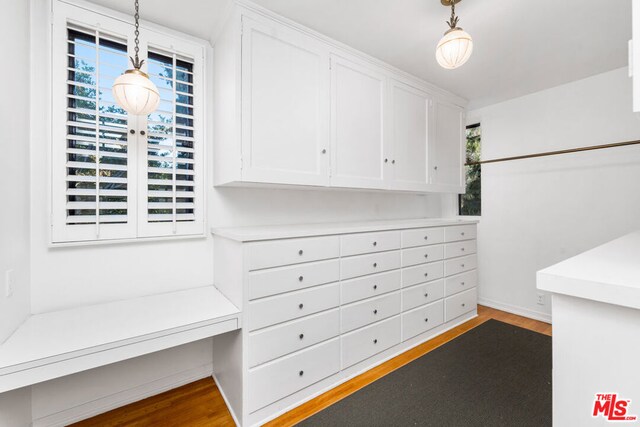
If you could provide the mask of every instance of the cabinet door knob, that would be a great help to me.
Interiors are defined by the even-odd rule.
[[[135,130],[134,129],[130,129],[129,133],[131,134],[135,134]]]
[[[434,170],[438,171],[436,170],[438,170],[438,166],[434,166]]]
[[[299,256],[300,255],[304,255],[302,254],[304,253],[302,249],[298,251]]]
[[[304,337],[304,334],[301,333],[299,336],[299,338],[301,341]]]
[[[377,285],[374,285],[373,288],[375,290],[377,290]]]
[[[394,160],[392,160],[392,164],[395,164],[397,162]]]
[[[386,157],[384,160],[385,163],[388,163],[388,159]]]
[[[304,306],[303,303],[300,303],[299,305],[299,309],[303,309]]]
[[[373,313],[375,316],[378,312],[378,310],[376,309],[375,310],[374,308]]]
[[[144,135],[142,136],[146,135],[146,132],[143,130],[141,130],[140,133],[140,135]]]
[[[303,376],[304,375],[304,371],[302,370],[300,371],[299,372],[299,376]]]
[[[326,154],[327,150],[326,149],[322,149],[322,154]]]

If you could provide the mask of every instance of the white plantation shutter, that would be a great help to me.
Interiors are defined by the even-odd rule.
[[[160,108],[147,117],[130,116],[116,103],[111,90],[114,80],[130,66],[128,57],[133,45],[129,34],[134,30],[130,24],[62,3],[56,3],[54,28],[53,69],[54,91],[53,95],[52,204],[52,242],[61,242],[122,239],[204,233],[202,147],[201,95],[202,47],[154,33],[147,33],[171,48],[147,49],[148,39],[142,40],[141,57],[147,57],[146,70],[161,92]]]

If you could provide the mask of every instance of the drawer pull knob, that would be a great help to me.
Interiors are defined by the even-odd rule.
[[[465,248],[463,247],[462,246],[461,251],[465,251]]]
[[[377,247],[377,243],[375,240],[373,243],[374,248],[376,245]]]
[[[465,232],[461,232],[461,235],[464,236],[465,234]]]
[[[378,340],[376,339],[374,339],[373,342],[375,344],[377,344]]]
[[[461,282],[461,285],[464,286],[465,284],[465,282]]]
[[[374,309],[373,312],[374,315],[377,315],[378,311],[377,309]]]
[[[301,378],[304,374],[304,371],[300,370],[302,371],[299,371],[299,376],[301,376]]]
[[[301,340],[304,338],[304,334],[300,334],[299,337],[300,341]]]
[[[461,267],[464,268],[465,266],[465,264],[461,264]]]
[[[428,240],[428,235],[425,235],[424,238],[424,240]]]
[[[424,257],[427,258],[428,258],[428,254],[425,254]]]
[[[427,296],[430,294],[426,293],[424,295],[425,297],[429,297]]]
[[[430,320],[427,318],[425,318],[425,322],[428,322]]]
[[[304,253],[302,249],[298,251],[298,253],[300,256],[304,254],[302,253]]]
[[[373,267],[376,268],[377,267],[377,263],[373,263]]]
[[[374,285],[373,288],[375,290],[377,290],[377,285]]]
[[[303,276],[299,276],[298,280],[301,282],[303,281],[304,277]]]
[[[465,307],[466,304],[464,303],[460,304],[463,306],[461,307]]]
[[[427,277],[428,277],[428,272],[424,273],[424,276]]]
[[[300,303],[299,305],[299,309],[303,309],[304,306],[303,303]]]

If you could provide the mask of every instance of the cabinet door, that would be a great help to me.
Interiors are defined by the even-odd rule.
[[[285,26],[274,23],[264,24],[243,16],[242,56],[242,181],[307,185],[328,185],[328,169],[329,57],[328,48],[315,39]]]
[[[455,105],[438,102],[435,109],[435,138],[431,146],[430,177],[430,182],[435,190],[464,193],[464,185],[463,173],[465,130],[465,117],[463,109]]]
[[[393,188],[399,190],[422,191],[428,189],[428,147],[430,128],[430,120],[433,104],[428,94],[398,81],[392,80],[391,85],[391,120],[393,147],[392,163],[393,171]]]
[[[384,156],[385,152],[384,124],[386,76],[374,68],[355,63],[336,55],[331,55],[331,185],[336,186],[360,188],[384,188],[385,174]]]

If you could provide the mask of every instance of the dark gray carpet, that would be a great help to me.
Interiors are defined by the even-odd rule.
[[[551,337],[494,320],[490,320],[358,391],[299,424],[303,426],[435,426],[439,427],[452,426],[552,426],[551,372],[552,364]]]

